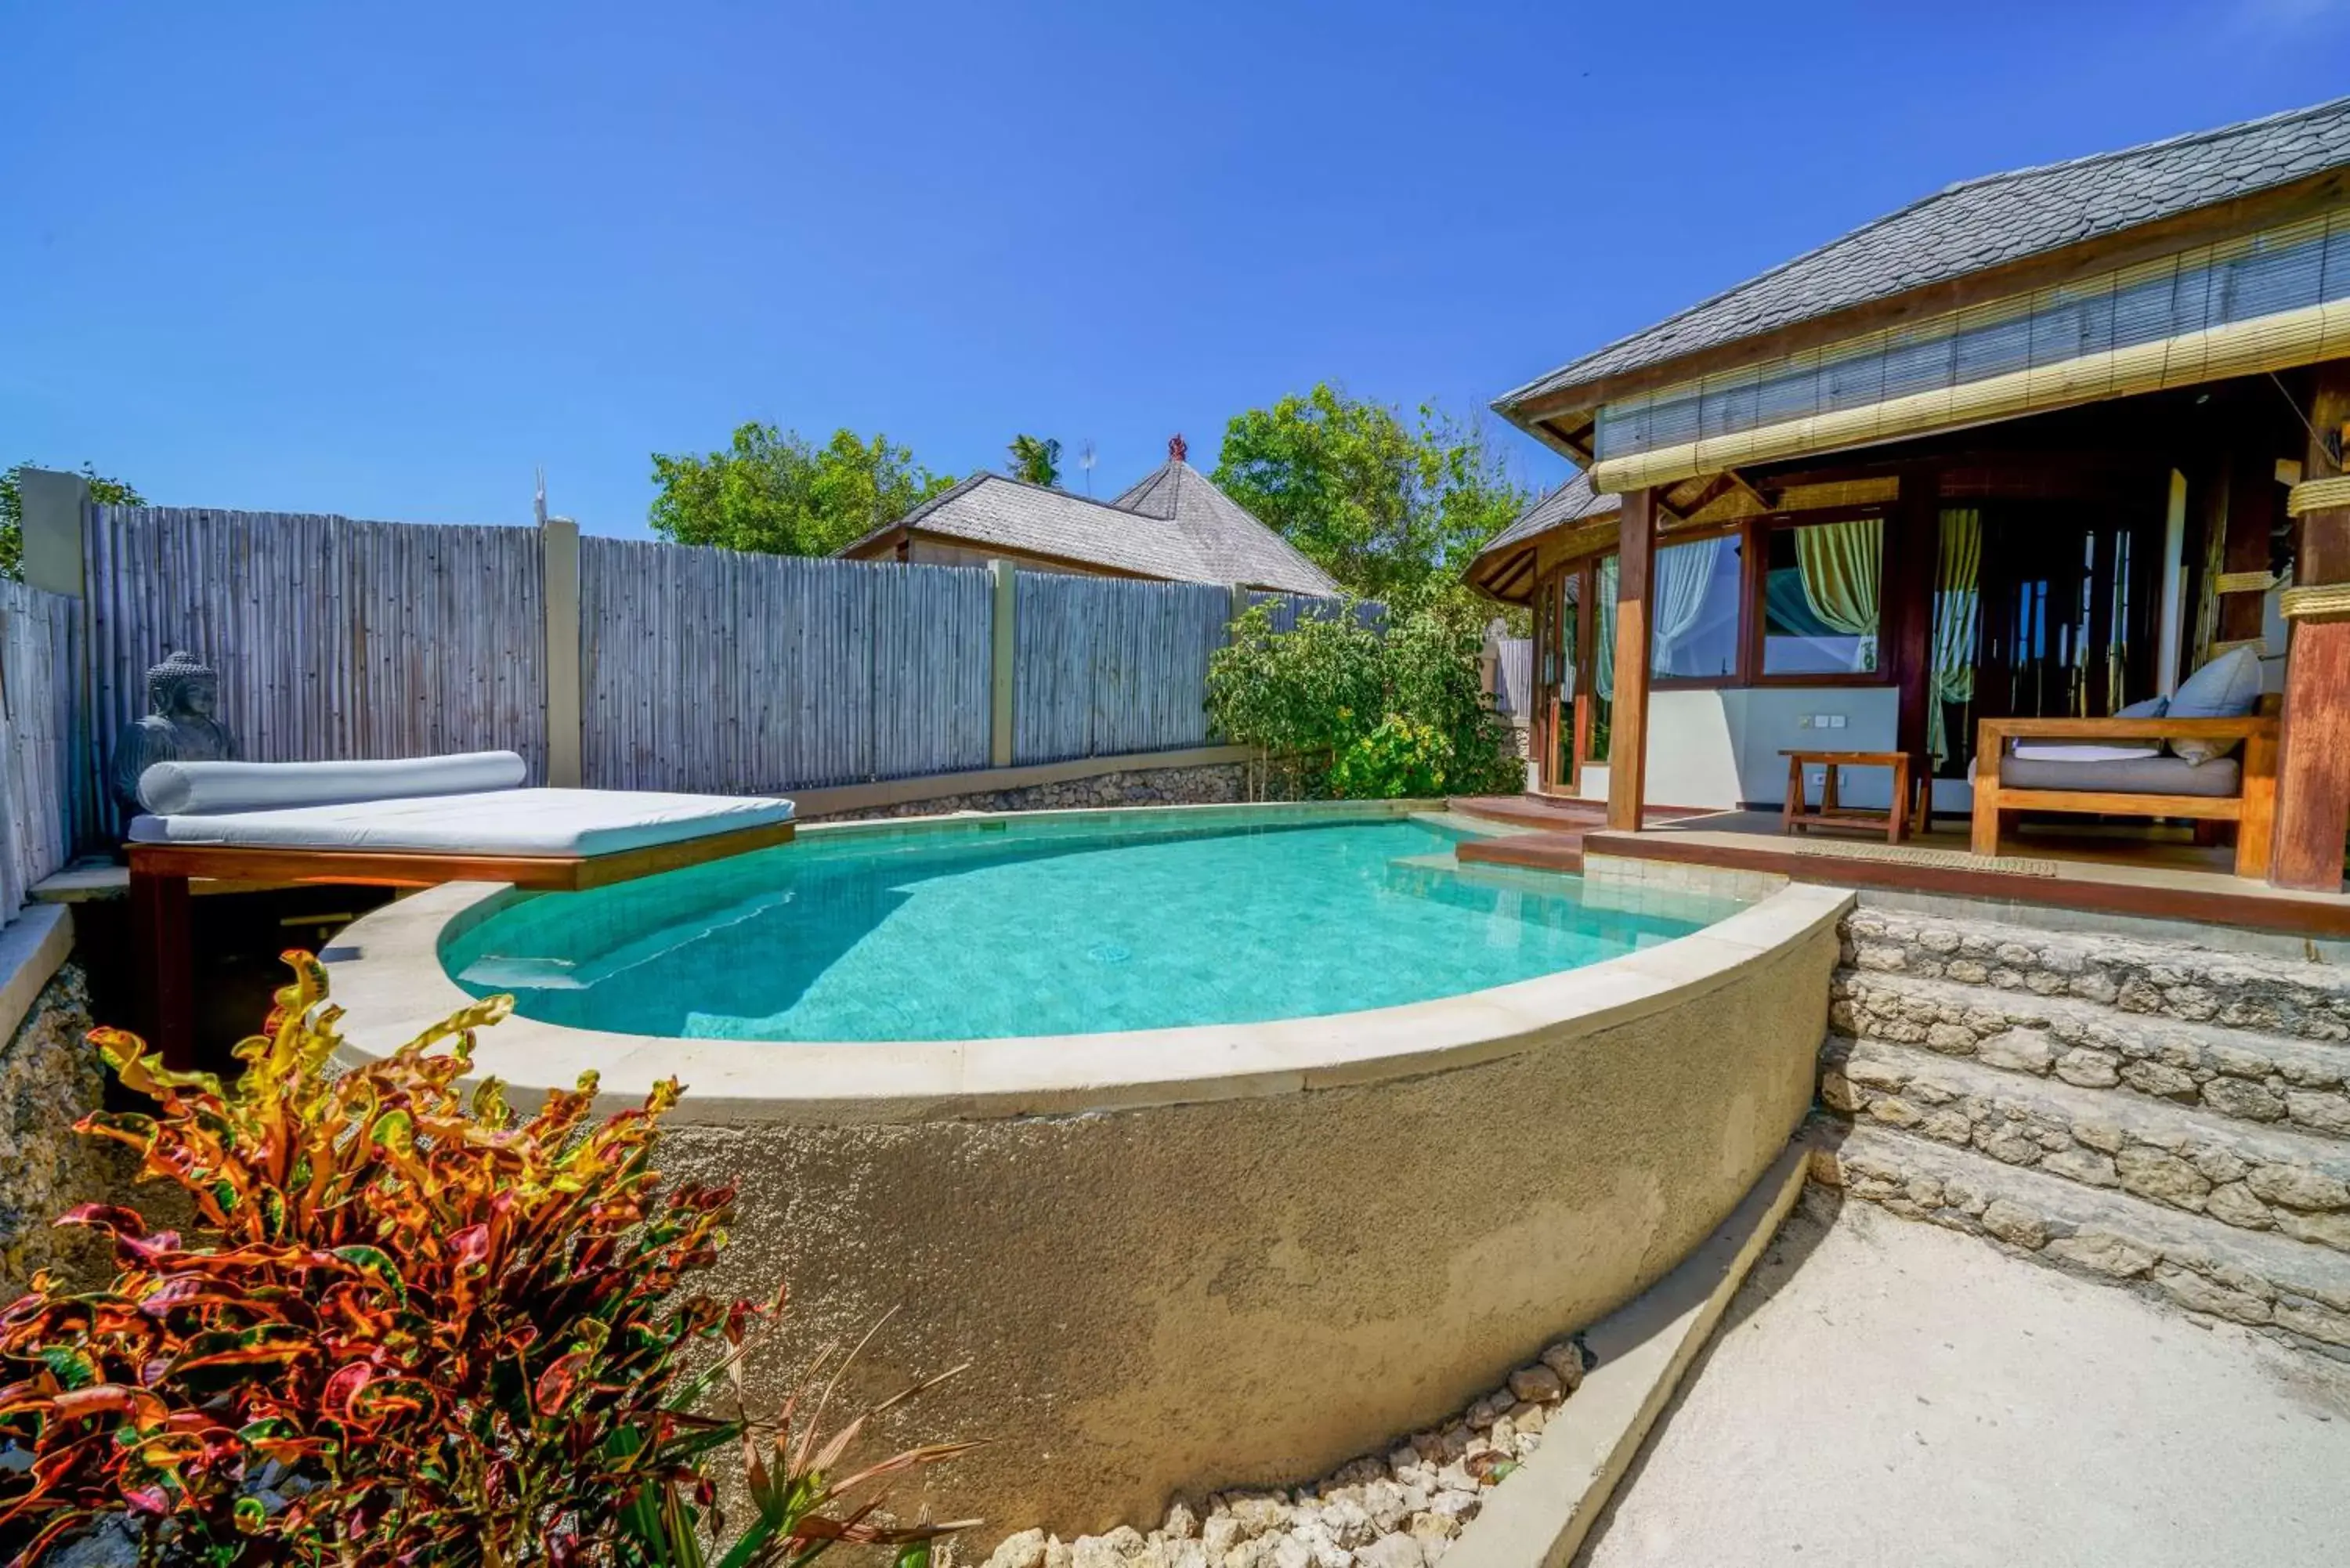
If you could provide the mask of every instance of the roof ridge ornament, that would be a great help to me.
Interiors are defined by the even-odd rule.
[[[1170,461],[1175,462],[1182,462],[1187,461],[1188,446],[1184,437],[1179,432],[1171,436],[1168,443],[1168,451]]]

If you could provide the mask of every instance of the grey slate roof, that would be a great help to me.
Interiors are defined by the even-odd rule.
[[[974,475],[941,493],[898,521],[849,546],[848,550],[899,527],[976,545],[1050,556],[1167,580],[1243,585],[1296,594],[1331,596],[1340,591],[1333,579],[1180,460],[1175,459],[1110,504],[988,472]]]
[[[1613,493],[1595,493],[1590,473],[1585,471],[1537,500],[1480,550],[1477,561],[1481,564],[1550,529],[1619,509],[1621,498]]]
[[[1110,504],[1121,510],[1170,522],[1189,539],[1212,575],[1203,580],[1247,584],[1302,594],[1336,595],[1340,591],[1336,581],[1292,545],[1261,523],[1183,460],[1177,457],[1129,489]]]
[[[1497,400],[1500,410],[1548,390],[1649,367],[1825,315],[2089,240],[2350,164],[2350,97],[2314,107],[2106,153],[1985,177],[1955,184],[1639,332],[1608,345]]]

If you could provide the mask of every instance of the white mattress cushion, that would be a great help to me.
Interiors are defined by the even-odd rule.
[[[545,788],[293,807],[276,810],[133,818],[131,841],[267,848],[501,855],[526,857],[593,857],[791,820],[794,807],[788,799]]]
[[[527,774],[523,759],[512,751],[493,751],[411,759],[289,763],[222,762],[164,762],[147,767],[139,780],[140,802],[149,812],[165,816],[269,810],[290,807],[486,792],[520,787]]]
[[[2016,759],[2025,761],[2085,763],[2123,761],[2154,757],[2163,753],[2160,744],[2140,745],[2020,742],[2014,744],[2011,754]]]

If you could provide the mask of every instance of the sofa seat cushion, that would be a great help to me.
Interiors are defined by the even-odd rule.
[[[2005,760],[1999,773],[2002,789],[2176,795],[2230,799],[2239,794],[2241,763],[2234,758],[2217,758],[2199,763],[2171,754],[2099,761],[2048,761],[2012,756]]]

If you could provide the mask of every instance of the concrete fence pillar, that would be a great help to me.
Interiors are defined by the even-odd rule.
[[[577,524],[569,518],[550,517],[540,526],[544,582],[547,785],[572,789],[581,786],[584,714],[581,670],[580,545]]]
[[[85,593],[85,546],[84,513],[91,492],[83,475],[27,468],[19,473],[19,492],[22,509],[22,569],[27,587],[79,598]]]
[[[987,564],[993,579],[990,747],[991,766],[1000,768],[1011,766],[1014,759],[1016,639],[1016,572],[1013,562],[997,558]]]

